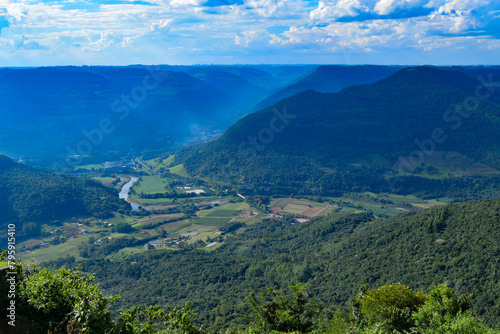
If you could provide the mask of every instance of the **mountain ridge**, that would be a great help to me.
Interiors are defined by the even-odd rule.
[[[360,187],[363,181],[378,178],[372,190],[387,191],[387,171],[399,172],[395,162],[415,151],[419,160],[412,167],[411,173],[423,164],[431,155],[454,151],[496,170],[500,169],[500,149],[495,143],[500,142],[500,105],[489,101],[481,101],[474,110],[466,111],[464,106],[480,83],[457,71],[432,67],[418,67],[401,70],[392,76],[372,84],[346,88],[337,93],[302,92],[243,118],[230,127],[220,138],[206,144],[183,150],[176,155],[177,163],[183,163],[192,175],[213,176],[220,179],[228,178],[240,184],[242,180],[251,180],[250,185],[261,184],[266,177],[273,179],[272,170],[278,171],[276,180],[302,180],[306,177],[310,184],[320,179],[364,176],[355,183]],[[439,129],[439,142],[428,143],[436,136],[435,129]],[[349,171],[351,175],[338,176],[339,171]],[[283,124],[279,122],[279,114],[286,115]],[[329,172],[320,171],[322,167],[333,170]],[[318,176],[306,176],[307,170]],[[402,86],[399,82],[407,80],[408,85]],[[270,130],[273,121],[277,131]],[[270,171],[259,174],[257,169]],[[345,184],[341,188],[347,189],[349,185]],[[430,151],[425,151],[426,144]],[[363,186],[367,190],[371,187]]]

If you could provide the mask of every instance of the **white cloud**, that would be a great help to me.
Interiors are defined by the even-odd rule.
[[[368,13],[370,10],[370,3],[363,3],[359,0],[335,0],[333,1],[320,1],[317,8],[310,13],[311,20],[324,22],[333,19],[337,19],[341,17],[350,17],[355,16],[361,13]]]
[[[394,50],[419,51],[428,49],[427,53],[446,48],[468,52],[468,50],[484,49],[492,55],[499,46],[494,34],[483,31],[489,21],[500,16],[500,0],[486,1],[473,0],[322,0],[314,7],[304,0],[246,0],[243,5],[235,4],[217,7],[204,7],[205,0],[147,0],[149,4],[102,4],[94,0],[85,0],[89,6],[76,6],[73,0],[45,3],[38,1],[12,1],[0,0],[0,14],[9,20],[0,37],[0,61],[26,61],[59,62],[64,58],[68,62],[74,61],[77,49],[82,54],[77,57],[83,62],[109,62],[118,61],[126,63],[149,62],[201,62],[205,59],[231,59],[239,63],[238,57],[244,55],[261,62],[266,60],[261,55],[268,55],[282,59],[293,59],[294,55],[298,57],[296,62],[306,62],[308,55],[323,55],[328,59],[329,55],[355,53],[360,55],[386,53],[390,58]],[[427,8],[420,16],[392,18],[396,14],[417,8]],[[99,58],[99,51],[106,55]]]
[[[377,2],[374,8],[375,13],[382,15],[387,15],[391,13],[397,9],[404,9],[420,7],[428,4],[428,0],[381,0]]]

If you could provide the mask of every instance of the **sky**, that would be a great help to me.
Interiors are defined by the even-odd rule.
[[[500,0],[487,1],[469,0],[270,0],[143,0],[139,1],[117,0],[102,1],[86,0],[24,0],[18,1],[0,0],[0,67],[13,66],[164,64],[388,64],[421,65],[500,64]]]

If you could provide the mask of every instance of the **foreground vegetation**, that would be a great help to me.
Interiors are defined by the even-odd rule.
[[[500,332],[487,327],[470,312],[470,296],[455,296],[450,288],[443,284],[433,288],[428,294],[414,291],[398,283],[373,289],[366,285],[361,287],[348,310],[339,310],[331,317],[324,317],[320,306],[311,301],[306,285],[299,283],[284,290],[263,289],[259,295],[253,292],[246,299],[253,311],[253,320],[242,326],[230,328],[224,332],[253,334],[262,333],[305,333],[360,334],[369,333],[484,334],[496,334]],[[107,297],[93,281],[93,277],[84,275],[77,270],[61,268],[56,271],[18,263],[12,269],[16,271],[16,309],[15,320],[10,320],[11,326],[3,325],[4,332],[16,332],[33,333],[103,333],[118,334],[175,333],[200,334],[209,332],[197,323],[189,303],[183,308],[164,308],[160,306],[134,306],[128,309],[111,312],[109,307],[119,296]],[[0,278],[0,304],[4,319],[8,318],[10,301],[7,297],[11,285],[6,275]]]

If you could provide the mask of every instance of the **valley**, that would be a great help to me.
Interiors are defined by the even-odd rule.
[[[234,237],[242,233],[250,226],[261,223],[266,219],[292,216],[301,224],[315,217],[324,217],[336,212],[357,214],[364,212],[371,212],[377,217],[388,218],[406,211],[420,211],[424,208],[448,204],[452,199],[423,200],[413,196],[399,196],[392,194],[354,193],[344,197],[325,197],[317,196],[301,198],[287,198],[260,196],[239,197],[231,186],[226,188],[206,180],[189,177],[182,166],[171,166],[174,156],[149,160],[131,159],[142,162],[129,171],[136,174],[116,174],[112,172],[122,167],[106,168],[106,163],[75,167],[77,174],[85,175],[117,191],[120,199],[130,203],[130,212],[126,214],[117,214],[111,218],[101,219],[82,216],[43,225],[40,237],[26,240],[19,244],[19,258],[26,260],[33,259],[38,262],[52,261],[67,256],[72,256],[79,261],[91,257],[85,249],[89,245],[101,245],[103,239],[118,241],[122,238],[133,239],[134,245],[130,247],[127,242],[116,246],[101,258],[124,260],[128,255],[137,254],[153,249],[168,249],[172,250],[188,246],[201,250],[211,251],[222,245],[227,237]],[[214,243],[213,247],[206,247]]]
[[[362,288],[405,285],[428,293],[443,283],[457,295],[474,294],[470,309],[489,326],[500,327],[497,263],[500,184],[500,96],[494,85],[484,85],[477,77],[486,76],[492,84],[500,80],[499,68],[367,66],[158,66],[153,69],[138,65],[127,67],[64,67],[0,71],[8,113],[0,133],[15,133],[21,118],[29,119],[20,137],[35,143],[32,147],[14,136],[0,135],[0,150],[12,157],[0,155],[0,232],[7,233],[8,224],[16,225],[16,260],[52,270],[76,270],[84,275],[93,274],[103,293],[122,297],[108,307],[114,312],[133,306],[161,304],[181,309],[189,303],[197,314],[197,324],[210,332],[241,329],[251,323],[249,298],[255,291],[282,291],[287,287],[307,287],[311,302],[319,304],[318,317],[354,322],[349,316]],[[145,85],[140,79],[162,78],[155,89],[149,90],[143,104],[129,99]],[[36,90],[48,101],[33,119],[29,102]],[[462,109],[480,88],[491,94],[466,113]],[[111,119],[106,107],[117,96],[121,96],[115,107],[121,108]],[[73,111],[67,111],[68,98],[79,102]],[[32,87],[21,92],[12,87]],[[117,129],[106,133],[112,123]],[[78,79],[68,84],[69,77]]]

